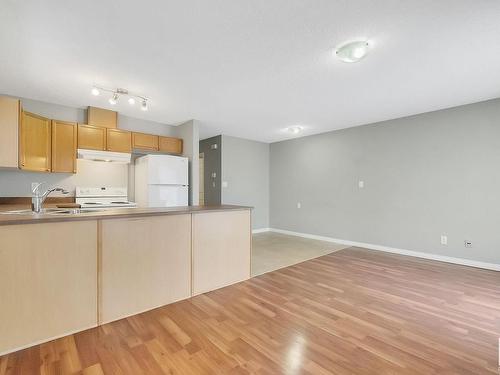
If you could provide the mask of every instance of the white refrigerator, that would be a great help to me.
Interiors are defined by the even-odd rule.
[[[188,206],[188,194],[189,190],[188,181],[188,158],[168,155],[157,155],[153,154],[140,157],[135,160],[135,201],[139,207],[161,207],[184,206]]]

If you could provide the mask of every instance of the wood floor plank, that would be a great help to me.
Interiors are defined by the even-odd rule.
[[[349,248],[253,278],[247,281],[125,319],[1,357],[0,362],[0,375],[29,374],[81,374],[85,375],[120,374],[167,374],[171,375],[230,374],[236,375],[305,374],[323,375],[414,374],[436,375],[453,374],[498,374],[498,338],[500,334],[500,272],[489,271],[356,248]]]

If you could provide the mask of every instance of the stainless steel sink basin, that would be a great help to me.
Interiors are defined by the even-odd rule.
[[[1,211],[0,214],[20,214],[22,215],[31,214],[33,213],[32,210],[12,210],[8,211]]]
[[[4,211],[0,211],[0,214],[10,214],[29,215],[33,215],[37,214],[30,209],[23,209],[21,210],[16,210]],[[60,211],[62,209],[54,208],[46,208],[48,209],[44,209],[38,214],[48,214],[48,213]]]
[[[30,209],[16,210],[4,211],[0,211],[0,214],[15,215],[72,215],[85,213],[96,212],[102,211],[102,210],[70,208],[71,209],[55,208],[45,208],[38,214],[34,212]]]

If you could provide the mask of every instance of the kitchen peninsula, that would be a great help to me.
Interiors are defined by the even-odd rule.
[[[40,214],[8,214],[0,211],[0,298],[3,307],[0,311],[0,354],[11,352],[59,337],[100,325],[248,279],[250,275],[251,229],[251,208],[239,206],[192,206],[190,207],[121,209],[82,213],[47,212]]]

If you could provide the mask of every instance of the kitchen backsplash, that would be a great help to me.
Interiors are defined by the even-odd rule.
[[[32,182],[45,182],[50,186],[59,186],[64,188],[69,191],[71,196],[74,196],[76,186],[115,186],[117,187],[128,186],[129,165],[125,164],[101,162],[77,159],[77,174],[40,173],[15,170],[0,170],[0,197],[14,197],[31,196],[30,187]],[[58,196],[55,192],[52,196]]]

